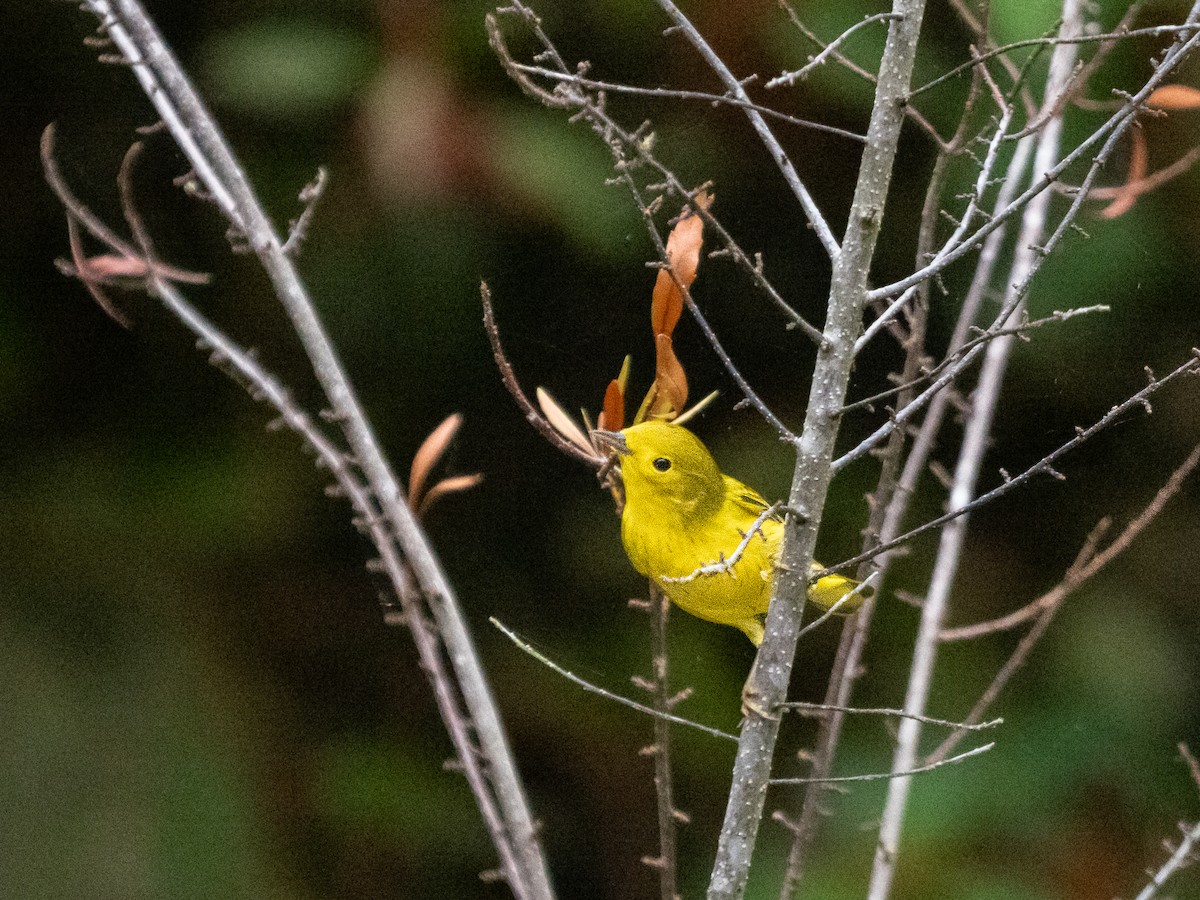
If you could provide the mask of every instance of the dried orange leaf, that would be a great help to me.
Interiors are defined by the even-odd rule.
[[[682,313],[683,301],[681,290],[666,269],[660,269],[654,286],[652,304],[652,329],[654,334],[671,335]]]
[[[1147,106],[1162,110],[1183,110],[1200,108],[1200,90],[1184,85],[1165,85],[1154,90],[1145,102]]]
[[[683,299],[680,284],[685,288],[690,287],[696,275],[703,238],[703,220],[691,207],[686,207],[670,234],[666,246],[666,254],[675,277],[664,268],[659,271],[654,288],[652,303],[652,328],[655,335],[671,335],[682,313]],[[707,210],[712,202],[712,195],[702,191],[694,200],[701,208]]]
[[[615,379],[608,386],[605,393],[603,408],[599,421],[601,430],[620,431],[624,426],[624,394],[619,380]]]
[[[437,426],[423,442],[414,455],[410,471],[408,497],[410,508],[415,508],[420,504],[425,484],[431,471],[443,455],[462,423],[462,415],[455,412]]]
[[[536,396],[541,410],[552,427],[564,437],[590,454],[596,453],[591,444],[575,422],[544,388],[538,387],[536,391]]]
[[[416,512],[417,518],[422,518],[433,504],[445,495],[470,489],[482,482],[484,476],[480,473],[449,477],[434,484],[422,500]]]
[[[648,411],[650,417],[671,419],[675,418],[685,407],[688,393],[686,375],[674,352],[670,336],[664,334],[656,335],[656,364],[655,395]]]
[[[1102,219],[1113,219],[1129,211],[1134,205],[1138,197],[1145,190],[1139,186],[1146,174],[1148,165],[1148,150],[1146,138],[1142,129],[1136,126],[1129,130],[1132,141],[1130,163],[1126,181],[1119,190],[1112,203],[1099,213]]]

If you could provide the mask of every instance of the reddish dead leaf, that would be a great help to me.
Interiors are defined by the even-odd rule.
[[[660,333],[656,338],[656,378],[652,389],[654,396],[647,411],[649,417],[672,419],[682,411],[686,404],[688,391],[686,375],[674,352],[671,337]]]
[[[604,398],[603,408],[598,418],[598,429],[617,431],[623,429],[625,420],[624,403],[624,392],[618,379],[613,379],[607,387]]]
[[[423,442],[415,454],[411,465],[408,494],[410,508],[418,508],[424,503],[423,498],[424,486],[431,471],[444,454],[450,442],[462,424],[462,414],[454,413],[437,426]]]
[[[1139,187],[1146,175],[1148,164],[1148,150],[1146,138],[1143,130],[1135,125],[1130,131],[1132,141],[1130,163],[1126,181],[1119,190],[1112,203],[1099,213],[1102,219],[1113,219],[1129,211],[1134,205],[1138,197],[1145,190]]]
[[[1146,106],[1162,110],[1183,110],[1200,108],[1200,90],[1184,85],[1165,85],[1153,91],[1146,101]]]
[[[688,206],[669,235],[666,247],[666,254],[676,278],[665,268],[659,271],[654,288],[652,303],[652,327],[655,335],[671,335],[681,315],[683,307],[683,296],[679,285],[689,288],[695,278],[699,263],[699,255],[703,240],[703,219]],[[707,192],[702,192],[695,197],[696,204],[706,211],[711,205],[713,197]]]
[[[451,477],[443,479],[435,484],[422,499],[416,511],[417,518],[423,518],[430,507],[440,499],[448,494],[467,490],[476,486],[482,482],[484,476],[480,473],[471,474]]]

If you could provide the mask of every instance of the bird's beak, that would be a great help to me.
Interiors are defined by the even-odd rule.
[[[624,435],[620,432],[600,430],[594,430],[590,432],[600,446],[615,452],[620,456],[628,455],[632,452],[629,448]]]

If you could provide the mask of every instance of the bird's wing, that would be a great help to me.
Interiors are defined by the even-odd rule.
[[[769,508],[770,504],[757,491],[728,475],[723,475],[728,501],[734,504],[756,518]],[[782,521],[782,515],[778,511],[769,517],[771,520]]]

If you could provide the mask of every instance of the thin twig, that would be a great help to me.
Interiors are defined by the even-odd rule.
[[[1176,36],[1182,33],[1195,30],[1198,26],[1194,24],[1156,26],[1100,34],[1078,35],[1067,39],[1059,35],[1049,37],[1025,39],[1000,46],[978,55],[971,60],[954,67],[931,81],[912,90],[909,95],[910,99],[932,89],[971,68],[979,65],[993,58],[1024,47],[1037,46],[1053,47],[1068,43],[1081,44],[1104,42],[1114,42],[1120,40],[1168,35]]]
[[[1091,557],[1081,568],[1072,568],[1058,585],[1016,611],[988,621],[944,629],[939,636],[944,642],[974,639],[1012,629],[1036,617],[1048,608],[1058,605],[1068,595],[1095,575],[1117,556],[1126,550],[1141,533],[1161,512],[1166,503],[1179,491],[1183,483],[1200,462],[1200,446],[1197,446],[1174,471],[1146,508],[1130,522],[1118,537],[1102,551]]]
[[[490,343],[495,361],[505,387],[525,415],[526,420],[550,443],[563,453],[582,462],[595,469],[599,469],[604,462],[602,458],[588,454],[579,446],[563,437],[531,402],[520,386],[512,366],[503,348],[495,318],[489,286],[481,281],[480,288],[484,317],[484,328]]]
[[[987,19],[990,13],[990,2],[980,3],[978,9],[968,6],[968,0],[950,0],[950,5],[963,23],[976,37],[976,47],[986,47],[993,43],[989,31]],[[998,60],[1013,84],[1011,96],[1015,98],[1019,92],[1021,101],[1027,117],[1031,116],[1036,112],[1035,104],[1027,89],[1023,84],[1024,80],[1021,69],[1006,56],[1000,56]]]
[[[1187,766],[1192,779],[1199,791],[1200,789],[1200,762],[1187,745],[1186,743],[1180,741],[1178,748],[1181,757]]]
[[[776,502],[768,507],[757,517],[728,558],[723,555],[717,560],[702,565],[684,576],[660,576],[660,580],[671,583],[688,583],[699,577],[706,577],[731,571],[740,560],[749,544],[755,536],[761,536],[765,542],[766,538],[761,530],[764,523],[777,514],[784,504]]]
[[[796,198],[830,259],[837,259],[841,249],[835,236],[797,172],[787,153],[779,143],[760,113],[752,108],[744,107],[745,114]],[[730,95],[749,105],[749,99],[742,82],[737,79],[692,23],[671,0],[655,0],[671,20],[675,29],[683,35],[717,76]]]
[[[575,73],[557,71],[546,67],[514,62],[515,69],[527,74],[545,78],[558,82],[569,82],[586,90],[601,91],[611,94],[625,94],[665,100],[689,100],[705,102],[713,106],[726,106],[754,110],[764,115],[792,125],[829,134],[862,144],[866,139],[863,135],[838,127],[790,115],[754,102],[733,97],[727,94],[716,94],[700,91],[660,88],[650,88],[598,80]]]
[[[670,722],[661,716],[654,717],[654,744],[647,750],[653,754],[659,831],[659,855],[651,860],[644,860],[659,870],[661,900],[679,900],[676,892],[677,872],[677,830],[679,815],[674,803],[672,771]],[[670,607],[670,599],[651,582],[649,586],[653,668],[652,689],[655,708],[660,713],[668,715],[673,699],[669,683],[667,629]]]
[[[283,248],[284,252],[290,256],[298,255],[307,235],[317,205],[327,186],[328,174],[326,167],[322,166],[317,169],[316,177],[300,191],[299,200],[305,205],[299,217],[290,223],[288,236]]]
[[[1190,170],[1200,158],[1200,147],[1193,147],[1176,161],[1134,181],[1111,187],[1092,188],[1088,193],[1088,198],[1095,200],[1111,200],[1123,195],[1135,198],[1152,191]],[[1079,189],[1065,185],[1062,190],[1066,193],[1071,193]]]
[[[920,127],[941,149],[947,145],[930,121],[921,114],[914,105],[903,104],[905,115]],[[812,43],[824,50],[828,47],[813,31],[806,26],[788,0],[779,0],[779,4],[783,8],[792,24]],[[876,75],[863,68],[839,51],[834,50],[831,54],[832,58],[849,71],[860,77],[873,86],[877,86],[878,80]]]
[[[853,714],[861,714],[903,718],[914,718],[926,724],[937,725],[957,729],[961,728],[973,731],[989,729],[1003,724],[1004,719],[998,718],[981,723],[958,722],[907,712],[901,709],[883,708],[868,708],[836,705],[803,701],[791,701],[781,704],[780,708],[796,711],[803,715],[807,710],[819,715],[829,711]]]
[[[912,775],[929,772],[946,765],[954,764],[989,751],[994,747],[996,743],[992,742],[936,763],[918,766],[902,771],[896,771],[847,776],[828,776],[817,778],[796,777],[772,778],[769,782],[772,786],[824,783],[833,783],[889,780],[908,777]]]
[[[1157,895],[1158,891],[1174,873],[1195,861],[1191,857],[1193,847],[1200,842],[1200,821],[1187,831],[1180,843],[1167,861],[1155,872],[1150,881],[1137,896],[1134,900],[1150,900]]]
[[[867,578],[860,582],[850,591],[844,594],[833,604],[813,621],[805,625],[797,632],[797,640],[819,627],[840,611],[844,604],[856,597],[860,597],[869,588],[873,589],[875,584],[878,580],[878,573],[872,572]]]
[[[770,89],[782,86],[792,86],[796,81],[806,79],[809,73],[826,61],[850,36],[863,27],[880,22],[894,20],[898,16],[894,13],[881,13],[868,16],[846,29],[843,33],[829,43],[814,57],[810,57],[810,61],[800,69],[784,73],[766,82],[764,87]]]
[[[695,729],[711,736],[735,742],[739,739],[734,735],[670,713],[665,713],[593,684],[585,680],[554,662],[494,617],[490,617],[489,622],[506,636],[521,650],[548,668],[585,690],[650,716],[675,724]]]

